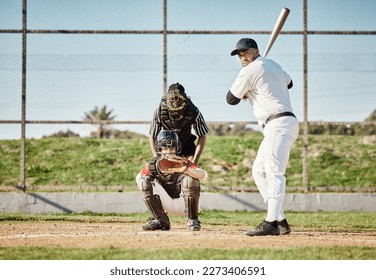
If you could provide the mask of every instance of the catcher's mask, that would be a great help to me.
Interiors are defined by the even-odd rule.
[[[168,93],[167,91],[166,98],[167,108],[170,113],[171,114],[177,116],[177,115],[181,115],[185,108],[187,103],[187,96],[184,88],[181,84],[177,83],[169,86]]]
[[[159,133],[156,140],[156,148],[158,153],[161,153],[162,148],[176,148],[176,154],[179,154],[181,151],[181,144],[178,137],[177,133],[171,130],[163,130],[159,132]]]

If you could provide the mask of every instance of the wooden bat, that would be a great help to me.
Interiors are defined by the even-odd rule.
[[[263,57],[266,57],[274,43],[280,32],[288,16],[290,11],[288,8],[284,7],[281,11],[279,16],[276,22],[272,32],[268,43],[263,55]]]
[[[274,43],[280,32],[288,16],[290,11],[288,8],[284,7],[281,11],[279,16],[276,22],[272,32],[268,43],[263,55],[263,57],[266,57]],[[247,99],[251,102],[250,98],[250,94],[248,91],[246,94]]]

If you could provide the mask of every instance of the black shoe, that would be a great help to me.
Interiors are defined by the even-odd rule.
[[[170,223],[168,223],[155,219],[151,220],[149,222],[142,226],[142,229],[146,231],[163,230],[170,230]]]
[[[288,235],[291,231],[290,227],[286,219],[283,220],[279,221],[278,222],[278,226],[280,233],[280,235]]]
[[[264,221],[257,226],[254,230],[248,230],[243,234],[250,236],[256,236],[275,235],[279,235],[280,233],[278,226],[278,222],[277,221],[269,222],[264,220]]]
[[[201,227],[201,223],[199,219],[188,219],[187,224],[186,224],[189,230],[190,229],[192,231],[200,231]]]

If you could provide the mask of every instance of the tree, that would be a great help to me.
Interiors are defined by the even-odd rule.
[[[364,120],[367,121],[376,121],[376,109],[369,115],[371,116],[369,116]]]
[[[80,137],[80,135],[71,131],[72,130],[67,129],[66,131],[62,131],[62,130],[57,132],[50,135],[44,136],[41,138],[52,138],[56,137],[61,138]]]
[[[94,109],[87,113],[85,113],[84,121],[99,121],[101,122],[106,121],[110,121],[114,120],[116,116],[112,114],[113,110],[111,110],[107,111],[107,107],[105,104],[102,108],[98,108],[96,105]],[[95,124],[97,127],[97,137],[99,138],[103,138],[105,133],[105,128],[106,124],[100,123],[99,124]]]

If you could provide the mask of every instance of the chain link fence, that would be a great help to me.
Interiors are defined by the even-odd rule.
[[[355,6],[350,2],[317,0],[286,1],[258,0],[250,2],[245,0],[225,1],[133,0],[83,1],[2,0],[0,6],[0,139],[21,139],[20,161],[20,185],[25,188],[25,154],[27,138],[38,138],[58,133],[75,133],[83,137],[93,135],[96,123],[84,120],[85,113],[97,107],[105,106],[117,116],[113,122],[105,122],[117,131],[128,130],[147,135],[152,115],[168,85],[177,81],[184,85],[188,94],[203,114],[215,134],[221,135],[233,123],[238,128],[259,130],[248,103],[234,107],[226,105],[225,96],[240,68],[239,62],[229,54],[240,37],[252,37],[258,42],[260,49],[264,49],[283,3],[291,9],[289,17],[268,57],[281,64],[293,78],[294,84],[291,94],[293,108],[301,124],[304,188],[309,191],[308,167],[307,163],[310,134],[375,135],[376,74],[376,23],[374,19],[376,4],[370,0],[362,0]]]

